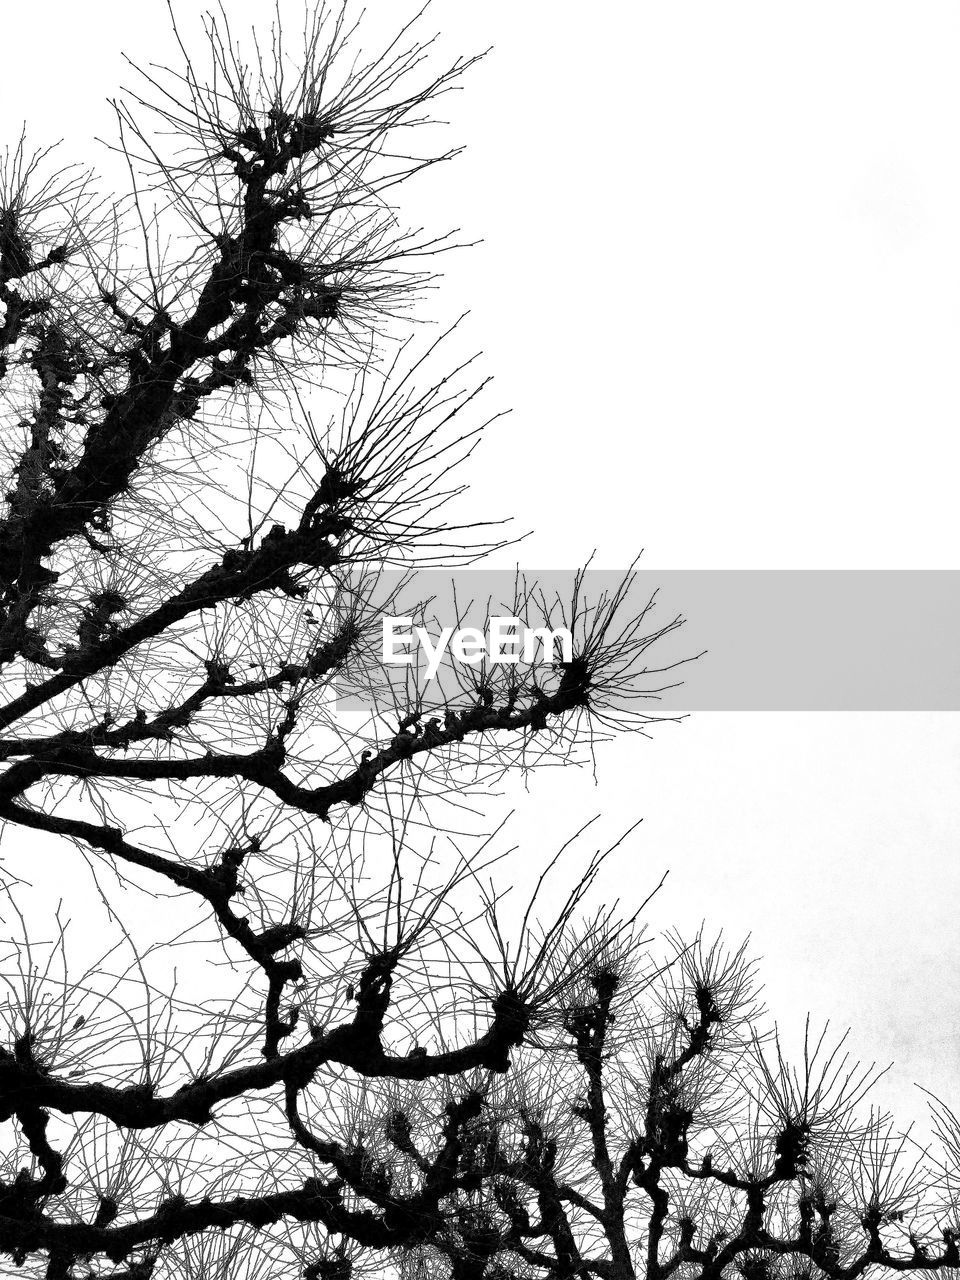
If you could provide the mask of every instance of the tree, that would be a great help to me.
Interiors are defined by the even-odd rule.
[[[476,1078],[455,1104],[472,1106],[473,1121],[463,1145],[461,1183],[448,1201],[443,1230],[404,1257],[405,1277],[448,1275],[468,1280],[514,1277],[685,1278],[741,1277],[745,1280],[854,1280],[861,1276],[957,1269],[960,1255],[956,1170],[960,1144],[960,1121],[946,1105],[933,1100],[933,1142],[924,1147],[868,1101],[883,1071],[856,1061],[842,1036],[806,1024],[797,1067],[791,1065],[776,1030],[767,1025],[747,948],[673,937],[664,953],[644,955],[638,934],[614,927],[582,976],[580,989],[564,991],[563,1009],[537,1047],[525,1043],[509,1076]],[[367,1127],[394,1166],[417,1157],[417,1132],[432,1112],[422,1097],[393,1099]]]
[[[346,11],[317,11],[292,53],[279,26],[245,60],[224,19],[208,21],[206,70],[187,55],[118,104],[118,150],[131,175],[128,199],[102,199],[92,178],[18,142],[0,169],[0,377],[8,485],[0,528],[1,802],[11,926],[0,1059],[0,1248],[16,1267],[54,1279],[305,1275],[310,1280],[437,1268],[455,1275],[634,1275],[646,1249],[648,1274],[773,1271],[772,1257],[803,1258],[838,1280],[879,1264],[902,1271],[957,1265],[952,1227],[935,1255],[918,1232],[910,1253],[884,1252],[912,1184],[891,1174],[860,1211],[865,1253],[845,1252],[852,1201],[828,1200],[827,1154],[847,1176],[872,1153],[883,1170],[892,1148],[883,1128],[847,1123],[865,1078],[797,1096],[785,1067],[761,1065],[743,955],[686,946],[651,971],[634,913],[580,915],[604,854],[594,854],[552,915],[532,901],[512,919],[493,883],[500,830],[468,830],[467,810],[501,772],[589,750],[597,735],[646,725],[652,673],[644,656],[661,634],[623,586],[590,604],[578,575],[569,600],[553,604],[521,581],[512,609],[535,620],[560,612],[576,640],[572,657],[549,666],[478,667],[441,701],[387,681],[375,658],[379,622],[394,600],[381,567],[471,562],[493,546],[488,525],[456,525],[447,514],[478,432],[468,362],[431,378],[443,344],[382,348],[449,241],[403,233],[389,199],[394,187],[447,156],[413,152],[429,103],[455,87],[469,60],[433,75],[426,45],[405,32],[375,60],[355,59]],[[36,862],[42,884],[87,867],[94,891],[78,900],[82,947],[106,933],[102,953],[72,962],[64,912],[41,916],[24,883]],[[361,724],[336,715],[333,696],[362,693],[372,710]],[[313,418],[321,390],[334,406],[329,426]],[[955,1130],[940,1112],[948,1153]]]
[[[403,1195],[362,1149],[323,1136],[324,1099],[357,1109],[366,1082],[417,1082],[476,1070],[500,1073],[566,982],[555,965],[594,864],[536,946],[529,915],[512,941],[469,896],[499,857],[489,833],[460,832],[464,806],[503,769],[574,749],[642,679],[633,660],[653,642],[622,591],[587,606],[578,578],[568,612],[578,651],[557,665],[478,670],[440,706],[383,678],[373,650],[392,596],[379,590],[381,567],[468,562],[493,546],[486,527],[452,524],[445,515],[480,427],[466,424],[478,393],[465,364],[430,378],[438,344],[404,344],[384,359],[384,330],[431,277],[422,264],[452,244],[402,232],[389,200],[393,188],[448,155],[414,153],[427,105],[455,86],[470,60],[431,74],[428,46],[405,32],[372,62],[355,57],[347,11],[314,12],[294,52],[277,23],[247,63],[224,18],[208,20],[206,69],[186,54],[174,70],[141,73],[141,89],[117,104],[118,150],[130,174],[128,198],[101,198],[92,177],[18,141],[0,169],[0,371],[8,484],[0,530],[0,662],[2,670],[0,817],[11,858],[0,1098],[6,1161],[0,1196],[0,1251],[47,1276],[248,1273],[285,1262],[314,1276],[346,1274],[348,1241],[380,1258],[438,1233],[472,1104],[447,1110]],[[31,861],[41,881],[70,876],[81,859],[96,891],[51,917],[21,904]],[[80,912],[82,948],[107,933],[102,955],[68,961],[66,913]],[[348,728],[331,703],[346,691],[364,694],[372,713]],[[481,979],[453,937],[510,960]],[[332,398],[329,426],[311,416],[319,389]],[[441,804],[460,815],[444,846]],[[521,588],[515,607],[534,606],[535,588]]]

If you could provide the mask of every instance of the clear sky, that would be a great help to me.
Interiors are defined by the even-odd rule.
[[[960,414],[960,11],[954,3],[817,0],[801,5],[695,2],[435,0],[422,22],[449,52],[494,51],[445,104],[450,142],[468,149],[400,197],[409,221],[439,232],[454,226],[481,245],[445,260],[445,282],[424,308],[441,321],[469,308],[463,341],[483,348],[497,406],[512,407],[475,458],[473,503],[489,515],[514,514],[531,535],[520,554],[527,567],[575,567],[595,548],[601,565],[624,566],[643,547],[647,568],[958,568],[956,430]],[[590,813],[599,812],[611,837],[642,815],[644,824],[606,883],[629,901],[672,872],[652,915],[654,925],[709,923],[754,936],[773,1009],[787,1022],[810,1011],[853,1028],[853,1043],[866,1057],[899,1061],[886,1093],[902,1110],[921,1110],[909,1089],[916,1079],[960,1102],[960,953],[955,906],[960,885],[960,718],[946,714],[766,715],[704,715],[599,753],[598,780],[559,771],[517,792],[515,830],[531,870]],[[123,171],[92,140],[113,130],[105,98],[126,78],[120,51],[142,64],[171,48],[161,0],[52,0],[5,11],[0,106],[9,139],[26,117],[36,143],[64,137],[64,152],[121,180]],[[368,14],[369,48],[414,5],[380,0]],[[238,30],[268,9],[254,0],[224,0]],[[201,6],[179,4],[188,33]],[[280,0],[293,26],[297,0]]]

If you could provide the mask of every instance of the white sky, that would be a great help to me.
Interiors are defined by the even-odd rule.
[[[446,261],[444,288],[427,306],[439,320],[471,309],[465,332],[497,379],[493,399],[514,413],[494,426],[472,474],[478,504],[533,531],[521,555],[528,568],[575,566],[596,547],[601,565],[623,566],[642,546],[648,568],[957,568],[956,425],[960,415],[960,12],[954,3],[816,0],[803,4],[689,2],[435,0],[423,26],[442,29],[444,47],[460,53],[496,46],[447,108],[450,141],[469,149],[401,197],[411,222],[439,232],[456,225],[482,245]],[[854,1028],[853,1043],[867,1058],[899,1060],[884,1096],[919,1112],[908,1087],[917,1079],[960,1102],[960,948],[954,908],[958,890],[960,718],[945,715],[767,715],[706,715],[601,753],[598,785],[567,770],[533,781],[515,822],[533,868],[589,814],[600,811],[611,836],[642,815],[645,824],[607,882],[629,901],[672,870],[652,921],[690,927],[703,919],[755,937],[771,1005],[786,1022],[811,1011]],[[142,63],[169,48],[161,1],[54,0],[7,8],[0,103],[8,139],[26,117],[36,142],[60,138],[80,161],[97,160],[93,137],[112,130],[104,99],[124,77],[120,50]],[[371,3],[370,29],[390,27],[414,5]],[[224,0],[238,28],[269,8],[251,0]],[[180,3],[187,30],[202,6]]]

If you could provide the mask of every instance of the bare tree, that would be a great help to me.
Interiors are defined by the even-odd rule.
[[[878,1120],[851,1118],[870,1079],[818,1044],[797,1078],[759,1036],[746,959],[695,944],[651,965],[634,910],[581,916],[604,853],[591,855],[552,914],[534,898],[511,916],[496,884],[504,843],[488,817],[489,786],[508,769],[567,761],[605,734],[645,727],[658,680],[645,655],[666,630],[631,602],[631,581],[589,603],[579,574],[562,602],[521,581],[508,609],[534,621],[561,618],[576,639],[572,657],[554,664],[472,668],[443,697],[393,685],[377,661],[378,623],[396,599],[381,570],[473,562],[501,541],[497,525],[454,521],[461,472],[482,427],[469,361],[434,374],[444,343],[399,342],[397,327],[451,241],[402,231],[392,189],[450,154],[417,150],[431,104],[457,85],[470,60],[435,73],[430,48],[407,29],[372,61],[357,55],[347,11],[318,9],[293,48],[277,23],[243,54],[223,16],[207,21],[205,59],[149,71],[115,108],[128,196],[102,198],[92,177],[18,141],[0,166],[0,382],[7,489],[0,527],[0,798],[8,927],[2,967],[0,1249],[20,1272],[51,1277],[280,1277],[344,1280],[355,1274],[622,1276],[817,1274],[851,1280],[870,1269],[919,1270],[957,1266],[952,1190],[957,1124],[941,1109],[942,1167],[898,1173],[905,1146]],[[368,707],[363,716],[336,713],[344,693]]]
[[[381,586],[382,567],[468,562],[500,542],[497,528],[457,524],[446,514],[478,432],[469,362],[433,376],[437,343],[381,343],[429,277],[429,259],[453,243],[403,232],[390,200],[393,187],[449,155],[416,151],[429,105],[456,85],[469,60],[435,74],[429,46],[406,31],[370,62],[355,53],[347,10],[314,11],[294,50],[277,23],[244,54],[223,17],[208,20],[204,66],[185,52],[173,70],[149,69],[116,108],[128,197],[102,198],[92,177],[18,141],[0,166],[0,370],[7,491],[0,529],[0,800],[9,905],[0,1094],[6,1161],[0,1192],[0,1248],[15,1264],[57,1276],[348,1274],[355,1249],[381,1260],[440,1233],[474,1104],[448,1106],[402,1185],[365,1153],[360,1119],[350,1142],[335,1141],[328,1130],[364,1113],[374,1082],[419,1082],[476,1071],[500,1073],[578,973],[557,967],[594,863],[535,946],[532,907],[508,943],[493,911],[487,872],[500,858],[495,835],[467,830],[466,812],[506,768],[565,758],[600,732],[650,718],[630,701],[650,679],[635,663],[655,638],[622,589],[588,606],[579,577],[564,607],[578,650],[556,666],[477,669],[439,706],[384,679],[374,647],[392,594]],[[44,913],[25,885],[71,877],[78,862],[88,868],[93,892]],[[372,710],[348,724],[333,705],[349,691]],[[513,946],[516,959],[500,973],[478,962]],[[514,607],[536,608],[536,588],[522,584]],[[321,390],[332,417],[314,419]]]
[[[439,1232],[405,1254],[399,1270],[405,1278],[447,1276],[460,1280],[504,1280],[508,1277],[596,1277],[601,1280],[741,1277],[745,1280],[856,1280],[859,1276],[944,1270],[953,1275],[960,1264],[960,1214],[956,1170],[960,1146],[960,1122],[949,1108],[933,1100],[933,1140],[923,1147],[869,1102],[883,1071],[856,1061],[843,1036],[807,1024],[794,1067],[759,1002],[752,964],[744,947],[671,938],[664,953],[643,955],[642,935],[606,919],[594,922],[608,944],[581,972],[579,988],[563,989],[563,1013],[518,1049],[513,1071],[503,1078],[477,1073],[465,1086],[432,1085],[433,1095],[397,1092],[366,1118],[366,1139],[398,1180],[405,1162],[417,1167],[420,1141],[445,1094],[449,1115],[469,1113],[459,1157],[461,1175]]]

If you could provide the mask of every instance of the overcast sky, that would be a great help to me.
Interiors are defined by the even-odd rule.
[[[956,426],[960,416],[960,14],[955,3],[822,0],[802,4],[510,0],[435,0],[423,22],[450,52],[494,49],[446,106],[448,142],[468,149],[400,197],[409,222],[483,243],[445,261],[445,282],[425,308],[441,322],[469,308],[464,340],[484,349],[495,405],[514,412],[494,425],[474,467],[475,503],[532,531],[521,555],[529,569],[574,567],[596,548],[599,564],[622,567],[643,547],[648,568],[958,568]],[[772,1008],[787,1023],[809,1010],[853,1028],[853,1044],[867,1057],[899,1062],[883,1096],[918,1113],[914,1079],[960,1102],[960,954],[955,905],[960,884],[960,718],[953,714],[712,714],[600,751],[597,778],[558,770],[517,795],[515,829],[531,868],[594,811],[612,836],[642,815],[645,822],[606,883],[630,901],[671,871],[651,918],[656,926],[710,924],[753,934]],[[120,52],[143,64],[171,47],[161,1],[50,0],[5,11],[0,105],[8,139],[25,117],[36,143],[64,138],[64,154],[123,177],[93,141],[114,127],[105,99],[127,75]],[[414,5],[371,3],[367,48]],[[269,8],[249,0],[224,0],[238,30]],[[202,6],[179,4],[188,33]]]

